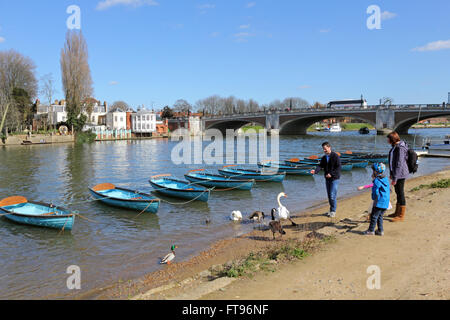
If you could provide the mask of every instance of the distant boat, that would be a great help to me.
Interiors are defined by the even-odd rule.
[[[229,178],[222,175],[216,175],[204,172],[203,168],[200,170],[193,170],[184,176],[188,181],[197,183],[196,184],[211,188],[214,187],[217,189],[246,190],[251,190],[255,182],[254,179],[243,180]]]
[[[442,156],[446,156],[446,157],[450,156],[450,135],[447,135],[443,140],[441,143],[435,143],[431,140],[427,140],[424,147],[426,149],[428,149],[428,153],[429,155]]]
[[[329,131],[332,132],[341,132],[342,130],[342,129],[339,123],[335,123],[337,124],[334,124],[331,126]]]
[[[364,128],[360,128],[359,131],[360,134],[369,134],[370,132],[369,128],[367,127],[362,127]]]
[[[104,183],[89,189],[91,193],[95,198],[108,205],[147,212],[152,213],[157,213],[160,204],[160,200],[152,195],[143,193],[140,192],[122,188],[119,188],[112,184],[108,183]]]
[[[164,175],[153,176],[149,182],[154,187],[155,191],[164,195],[172,197],[185,199],[190,200],[196,200],[206,202],[208,201],[210,193],[210,189],[204,188],[186,181],[176,179],[172,178],[170,174],[162,174]]]
[[[277,169],[281,172],[285,172],[288,175],[297,175],[312,176],[312,175],[311,171],[316,167],[312,165],[310,166],[298,165],[299,166],[283,164],[267,162],[263,162],[265,163],[258,163],[258,167],[263,168],[270,168]]]
[[[0,201],[0,212],[6,218],[17,223],[22,224],[63,230],[72,230],[76,215],[71,213],[66,209],[49,204],[29,201],[24,197],[20,196],[15,196],[4,199]]]

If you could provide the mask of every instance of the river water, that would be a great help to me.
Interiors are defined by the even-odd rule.
[[[172,244],[178,244],[177,261],[188,259],[218,239],[240,235],[251,230],[252,224],[232,224],[228,219],[232,210],[239,210],[246,214],[259,210],[269,213],[271,208],[277,207],[276,195],[283,191],[290,196],[282,202],[292,212],[300,211],[327,199],[323,176],[307,177],[288,176],[283,183],[259,183],[250,191],[214,192],[207,203],[196,202],[185,205],[162,203],[158,213],[137,216],[136,212],[108,207],[92,200],[87,188],[103,182],[110,182],[122,187],[148,192],[152,190],[148,182],[150,176],[163,173],[171,173],[180,179],[189,169],[206,168],[201,165],[175,165],[171,162],[170,153],[176,142],[165,140],[106,142],[81,145],[70,144],[0,148],[0,199],[15,195],[22,195],[31,200],[49,202],[75,210],[92,221],[78,218],[72,231],[61,234],[57,231],[14,224],[3,217],[0,221],[0,299],[51,299],[70,298],[113,283],[119,280],[133,279],[159,269],[159,258],[167,253]],[[346,150],[385,153],[390,149],[384,136],[360,135],[356,132],[328,133],[317,132],[301,137],[280,136],[280,159],[321,154],[321,142],[330,141],[335,150]],[[344,172],[340,184],[338,197],[348,196],[354,193],[356,186],[370,183],[370,169],[355,169],[350,172]],[[428,137],[442,138],[445,134],[450,134],[450,129],[409,130],[411,134],[402,138],[421,147],[423,138]],[[449,159],[421,158],[417,176],[440,170],[450,164]],[[72,265],[80,266],[82,290],[71,291],[67,289],[67,268]],[[206,166],[213,171],[222,166]],[[205,224],[206,218],[212,221],[210,225]]]

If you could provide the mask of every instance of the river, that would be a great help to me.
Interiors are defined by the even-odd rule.
[[[171,150],[177,143],[166,140],[155,140],[104,142],[81,145],[66,144],[58,145],[7,147],[0,148],[0,199],[15,195],[22,195],[31,200],[49,202],[75,210],[90,220],[77,218],[73,231],[61,234],[57,231],[14,224],[3,217],[0,221],[0,299],[58,299],[71,298],[117,281],[136,278],[160,268],[159,258],[167,253],[172,244],[178,244],[176,261],[186,260],[207,247],[216,240],[245,233],[253,227],[249,224],[234,224],[227,220],[232,210],[240,210],[246,215],[258,209],[270,214],[270,208],[277,207],[276,195],[283,191],[290,196],[282,202],[291,212],[303,210],[326,199],[323,175],[308,177],[288,176],[283,183],[259,183],[250,191],[214,192],[207,203],[194,202],[183,206],[163,203],[158,213],[137,216],[137,212],[109,207],[92,200],[87,188],[103,182],[110,182],[123,187],[148,192],[152,190],[148,182],[150,176],[163,173],[170,173],[180,178],[190,169],[205,168],[200,165],[174,165],[170,158]],[[347,150],[386,153],[389,149],[384,136],[360,135],[356,132],[328,133],[317,132],[301,137],[280,136],[280,159],[321,154],[321,142],[329,141],[335,150]],[[356,186],[369,183],[371,173],[368,168],[343,173],[338,196],[343,197],[355,193]],[[402,137],[410,143],[421,146],[423,137],[441,138],[450,133],[448,129],[410,129],[410,135]],[[440,170],[450,164],[449,159],[433,158],[421,158],[417,176]],[[66,271],[72,264],[81,268],[81,290],[71,291],[67,289],[66,281],[69,276]],[[222,166],[214,165],[206,167],[215,170]],[[211,224],[205,224],[206,219],[211,220]]]

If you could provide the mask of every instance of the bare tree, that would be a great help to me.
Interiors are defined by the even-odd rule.
[[[192,107],[190,103],[183,99],[179,99],[174,103],[173,108],[174,111],[177,112],[183,113],[184,112],[188,112],[192,111]]]
[[[297,97],[290,97],[283,100],[282,104],[284,108],[297,109],[303,109],[308,108],[310,107],[310,103],[307,101],[301,98]]]
[[[117,110],[120,109],[123,111],[126,111],[131,108],[130,107],[125,101],[121,101],[119,100],[120,101],[115,101],[112,105],[110,109],[112,113],[113,112]]]
[[[393,98],[387,97],[383,97],[381,101],[381,105],[386,106],[391,106],[393,104],[394,100]]]
[[[66,108],[68,116],[68,124],[73,126],[77,132],[81,131],[86,121],[86,116],[82,115],[84,101],[93,95],[92,79],[90,69],[88,62],[88,50],[86,42],[81,32],[76,30],[69,30],[66,35],[66,40],[63,48],[61,52],[61,58],[60,60],[61,66],[63,87],[66,100]]]
[[[50,73],[45,75],[41,78],[41,85],[40,94],[44,96],[45,97],[49,112],[48,113],[49,116],[48,119],[50,123],[51,128],[53,128],[53,109],[52,105],[53,99],[54,96],[57,91],[55,87],[55,82],[52,74]]]
[[[16,102],[13,95],[14,91],[23,93],[22,95],[27,96],[29,100],[35,99],[38,85],[35,75],[35,70],[36,68],[32,60],[13,50],[0,52],[0,132],[2,132],[5,125],[11,128],[17,128],[23,124],[21,119],[29,118],[29,114],[25,117],[20,111],[19,107]],[[27,106],[28,111],[30,106]]]

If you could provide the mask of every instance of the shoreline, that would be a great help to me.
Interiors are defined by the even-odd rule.
[[[161,299],[174,298],[183,299],[188,297],[200,300],[205,295],[212,294],[214,299],[219,298],[213,295],[215,291],[223,294],[223,288],[235,282],[236,278],[221,277],[216,279],[211,279],[211,271],[225,265],[229,265],[253,253],[260,252],[283,242],[277,241],[272,241],[272,235],[270,231],[255,230],[237,237],[230,237],[216,241],[208,248],[193,256],[185,261],[177,262],[169,266],[164,266],[159,270],[126,282],[119,281],[103,288],[97,288],[76,297],[76,299]],[[281,241],[305,239],[308,234],[320,232],[328,236],[334,234],[333,229],[340,227],[345,228],[349,227],[345,220],[361,220],[361,211],[367,211],[369,192],[367,191],[360,194],[354,194],[339,198],[339,206],[344,213],[340,213],[338,208],[338,218],[333,221],[322,215],[328,206],[326,202],[322,201],[292,215],[293,219],[302,226],[297,230],[285,225],[288,234]],[[423,181],[429,180],[442,175],[449,176],[450,172],[448,167],[440,171],[427,175],[408,179],[406,190],[408,195],[410,189]],[[283,269],[284,263],[278,266]],[[361,207],[364,210],[354,210]],[[308,257],[303,263],[308,263]],[[359,221],[362,225],[366,221]],[[385,228],[389,225],[385,221]],[[362,227],[367,229],[367,224]],[[188,296],[186,292],[192,292]]]

